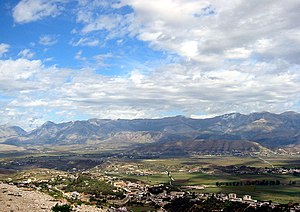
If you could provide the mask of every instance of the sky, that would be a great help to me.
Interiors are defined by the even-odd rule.
[[[294,0],[157,0],[14,0],[1,0],[0,8],[0,124],[18,125],[26,129],[31,129],[42,124],[46,121],[62,122],[95,118],[127,119],[144,118],[154,118],[179,115],[195,118],[201,118],[235,112],[246,113],[266,111],[279,113],[290,110],[300,112],[300,20],[300,0]]]

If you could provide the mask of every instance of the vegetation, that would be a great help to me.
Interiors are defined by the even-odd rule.
[[[287,204],[282,204],[277,206],[273,208],[268,206],[269,205],[263,205],[256,208],[250,206],[249,204],[245,203],[229,201],[221,201],[212,196],[212,197],[206,200],[202,201],[194,201],[192,198],[188,197],[177,198],[171,201],[172,202],[168,204],[164,207],[169,211],[171,212],[190,211],[213,211],[236,212],[244,211],[248,212],[273,212],[286,211],[286,212],[290,211],[290,206]]]
[[[229,211],[227,212],[248,211],[244,209],[248,208],[248,204],[235,202],[227,201],[223,202],[216,199],[216,198],[212,197],[202,202],[198,201],[197,202],[193,201],[192,200],[191,198],[187,197],[181,197],[183,198],[179,198],[175,199],[169,204],[165,207],[168,211],[172,212],[187,211]]]
[[[107,195],[117,195],[121,196],[122,194],[121,192],[117,193],[112,191],[116,188],[110,184],[100,180],[94,179],[90,176],[82,174],[80,175],[79,175],[77,179],[74,179],[70,184],[69,183],[65,189],[65,191],[69,192],[76,191],[80,193],[84,193],[94,195],[100,195],[98,194]]]
[[[52,207],[52,211],[57,212],[70,212],[71,210],[71,206],[67,204],[62,205],[58,205],[58,202],[56,205]]]
[[[233,171],[232,167],[239,167],[243,166],[258,169],[267,167],[272,168],[269,164],[257,157],[210,156],[198,156],[186,158],[163,158],[142,160],[123,158],[113,158],[110,154],[98,153],[100,154],[86,155],[52,156],[30,157],[4,160],[0,162],[0,181],[7,182],[8,177],[13,179],[9,182],[22,182],[29,178],[37,180],[31,183],[43,191],[57,198],[62,197],[61,190],[68,192],[75,191],[95,196],[94,202],[101,204],[105,201],[104,195],[113,195],[122,198],[122,191],[115,192],[117,189],[109,183],[100,180],[96,176],[100,174],[134,182],[142,181],[146,184],[151,185],[163,184],[168,185],[170,180],[166,172],[169,171],[175,180],[172,184],[179,187],[184,186],[200,186],[204,185],[205,189],[194,189],[193,191],[200,193],[236,193],[240,195],[250,194],[254,199],[263,200],[270,200],[281,203],[296,202],[300,202],[300,178],[297,174],[265,173],[245,173],[243,174]],[[300,166],[300,156],[263,157],[275,167],[286,167],[288,168]],[[78,177],[77,179],[65,177],[57,178],[58,175],[62,175],[67,176],[69,172]],[[88,170],[90,174],[79,174],[85,172],[82,170]],[[18,169],[25,170],[16,172]],[[76,170],[72,170],[75,166]]]
[[[267,167],[271,168],[269,164],[256,157],[243,157],[221,156],[199,156],[191,158],[178,158],[162,159],[140,160],[127,161],[123,164],[122,162],[114,162],[114,167],[120,170],[112,175],[122,179],[134,181],[142,181],[149,185],[164,184],[169,184],[169,179],[165,170],[171,171],[172,177],[176,180],[172,183],[177,186],[197,186],[206,185],[204,190],[195,189],[196,192],[203,193],[236,193],[241,196],[246,194],[251,195],[254,199],[263,200],[270,200],[281,203],[300,202],[300,177],[294,174],[258,173],[251,173],[241,174],[231,170],[225,173],[227,167],[232,166],[237,167],[246,166],[253,167],[258,169]],[[295,156],[279,156],[265,158],[276,167],[299,167],[299,157]],[[130,170],[123,168],[129,166],[140,170],[145,170],[153,174],[142,175],[128,172]],[[218,186],[215,184],[219,182]]]
[[[280,181],[279,180],[273,181],[275,180],[247,180],[247,181],[227,182],[216,182],[216,186],[245,186],[254,185],[265,186],[269,186],[280,185]],[[293,182],[295,182],[294,180]]]

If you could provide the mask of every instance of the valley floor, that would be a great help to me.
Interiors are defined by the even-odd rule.
[[[0,203],[5,211],[50,211],[55,204],[72,204],[74,211],[98,211],[123,207],[135,211],[155,210],[172,207],[182,200],[189,205],[196,201],[201,207],[212,201],[222,205],[239,203],[242,208],[250,204],[254,207],[293,207],[297,208],[300,202],[300,156],[254,156],[240,157],[220,155],[196,155],[192,157],[178,158],[162,158],[144,159],[136,158],[132,155],[116,154],[115,155],[99,154],[68,154],[26,156],[1,159],[0,164],[0,181],[5,182],[0,185]],[[232,199],[229,194],[237,196]]]

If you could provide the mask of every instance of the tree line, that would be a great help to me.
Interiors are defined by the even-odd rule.
[[[267,186],[279,185],[282,183],[278,180],[246,180],[248,181],[244,181],[228,182],[216,182],[216,186],[246,186],[250,185]]]

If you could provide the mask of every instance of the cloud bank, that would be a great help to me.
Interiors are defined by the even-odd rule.
[[[81,69],[65,69],[54,66],[48,67],[40,60],[34,60],[25,56],[16,60],[0,60],[0,95],[5,96],[1,101],[2,108],[0,112],[8,121],[18,117],[18,121],[22,120],[24,125],[28,123],[38,124],[59,114],[60,119],[53,121],[62,121],[80,118],[149,118],[180,114],[188,116],[215,115],[231,112],[247,113],[257,111],[282,112],[286,110],[295,110],[299,112],[300,75],[299,64],[300,42],[300,23],[297,19],[299,15],[300,7],[299,1],[293,0],[283,2],[278,0],[256,1],[237,0],[233,1],[217,0],[202,1],[196,0],[165,0],[157,1],[135,0],[122,0],[117,2],[105,1],[82,1],[77,1],[76,16],[77,30],[73,31],[81,39],[72,39],[69,44],[75,47],[88,46],[99,46],[100,41],[94,38],[100,33],[105,35],[104,41],[129,38],[144,42],[151,48],[164,53],[172,61],[160,65],[134,69],[125,74],[108,76],[100,74],[98,70],[88,65]],[[60,7],[62,1],[23,0],[12,11],[16,23],[25,23],[38,20],[49,16],[55,17],[64,9]],[[46,45],[54,44],[54,40],[42,36],[40,42]],[[82,50],[78,50],[75,58],[83,61]],[[0,56],[9,48],[0,46]],[[20,13],[25,9],[26,13]]]

